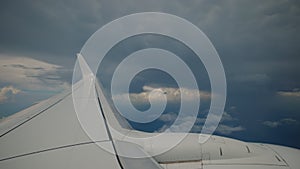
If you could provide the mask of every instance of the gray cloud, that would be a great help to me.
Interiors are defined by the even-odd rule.
[[[177,114],[172,112],[164,114],[162,114],[159,118],[159,120],[165,122],[166,124],[161,127],[161,128],[156,131],[158,132],[162,132],[169,129],[170,126],[173,125],[172,127],[175,132],[182,131],[187,131],[188,128],[191,124],[194,119],[192,116],[187,116],[182,119],[180,119],[180,122],[176,125],[172,124],[177,118]],[[217,128],[215,132],[216,133],[224,135],[229,135],[235,132],[239,132],[245,130],[245,128],[238,124],[232,124],[232,122],[236,122],[240,121],[236,118],[232,117],[229,113],[225,112],[224,112],[220,123]],[[200,133],[205,122],[206,118],[197,117],[195,123],[190,131],[196,133]]]
[[[6,87],[2,87],[0,90],[0,103],[6,102],[10,100],[13,97],[21,92],[22,91],[12,86],[4,86]]]
[[[221,134],[228,135],[229,135],[234,132],[239,132],[244,130],[246,129],[241,126],[231,126],[220,124],[216,130],[216,132]]]
[[[298,17],[300,10],[298,1],[287,1],[281,0],[277,1],[267,0],[262,2],[257,0],[251,1],[230,0],[218,1],[173,1],[170,3],[167,1],[128,0],[125,2],[117,0],[109,1],[99,1],[95,0],[81,1],[71,1],[67,0],[54,3],[50,1],[39,1],[39,2],[27,0],[22,2],[8,1],[1,5],[0,18],[2,25],[0,29],[0,48],[8,53],[12,51],[16,53],[25,51],[31,53],[39,52],[45,54],[45,57],[35,54],[34,57],[49,60],[56,65],[59,61],[57,58],[67,57],[69,62],[64,62],[61,64],[67,64],[74,63],[74,56],[80,49],[86,39],[95,31],[106,23],[121,16],[137,12],[152,11],[159,11],[174,14],[187,19],[198,26],[205,32],[215,45],[220,54],[225,67],[225,71],[239,77],[257,78],[257,75],[268,76],[272,82],[289,83],[291,76],[295,76],[293,72],[298,69],[299,57],[297,57],[299,40],[297,35],[299,30]]]
[[[300,123],[297,121],[297,120],[289,118],[285,118],[278,121],[264,121],[262,124],[268,127],[272,128],[276,128],[283,125],[295,125]]]
[[[280,96],[287,97],[300,97],[300,90],[297,88],[296,88],[291,91],[280,91],[276,93]]]
[[[238,119],[234,117],[232,117],[232,115],[226,112],[224,112],[222,116],[221,122],[227,122],[238,121]]]
[[[187,102],[196,98],[196,97],[200,97],[203,100],[210,100],[211,96],[209,92],[205,91],[201,91],[193,89],[181,88],[163,87],[159,87],[143,86],[143,92],[137,93],[130,93],[129,97],[130,97],[132,103],[137,106],[141,105],[145,105],[149,104],[149,95],[153,89],[158,89],[162,91],[163,91],[167,98],[169,103],[174,104],[180,104],[181,100],[181,92],[184,92],[187,96],[186,98],[188,99]],[[122,93],[121,94],[113,96],[115,100],[121,103],[124,99],[125,100],[126,95]],[[160,101],[159,97],[161,97],[160,93],[156,93],[156,95],[152,95],[153,97],[153,101]]]
[[[59,92],[66,89],[70,86],[68,82],[60,77],[60,74],[65,70],[61,66],[50,64],[45,62],[30,58],[18,56],[5,56],[1,55],[0,72],[1,70],[0,76],[0,80],[2,84],[11,84],[25,91],[44,91]]]
[[[216,48],[224,65],[228,84],[227,106],[235,105],[236,109],[240,113],[233,117],[241,121],[247,130],[246,134],[239,136],[249,139],[254,138],[262,140],[266,139],[264,131],[257,128],[258,120],[271,116],[278,116],[284,111],[288,117],[294,117],[298,122],[300,118],[299,114],[298,93],[292,89],[300,88],[299,67],[300,39],[299,35],[300,29],[299,19],[300,13],[300,3],[296,0],[263,0],[225,0],[221,1],[213,0],[208,1],[202,0],[196,0],[184,1],[180,0],[168,1],[155,0],[151,1],[147,0],[112,0],[108,1],[100,0],[73,1],[67,0],[54,2],[49,0],[41,1],[26,0],[22,1],[11,0],[2,2],[0,8],[0,55],[1,62],[6,59],[2,56],[26,56],[53,65],[59,65],[63,68],[57,68],[53,71],[42,70],[40,66],[28,66],[21,69],[24,64],[12,63],[7,67],[1,67],[0,77],[0,86],[7,86],[11,84],[18,88],[34,88],[28,84],[19,87],[13,84],[24,84],[23,80],[27,81],[31,79],[39,87],[49,87],[58,86],[62,90],[65,82],[70,82],[72,71],[64,71],[64,68],[72,69],[75,61],[75,55],[81,48],[90,35],[103,25],[119,17],[136,12],[155,11],[170,13],[185,18],[199,27],[209,37]],[[109,59],[113,61],[108,62],[106,69],[100,73],[107,74],[114,67],[114,60],[119,61],[117,55],[123,55],[125,51],[121,51]],[[186,57],[185,61],[189,61],[191,66],[198,72],[200,67],[188,55],[192,55],[181,48],[177,48]],[[209,80],[202,78],[202,72],[200,72],[198,82],[205,90],[209,91]],[[3,69],[13,68],[21,70],[21,78],[16,74],[7,74]],[[141,86],[150,84],[151,78],[139,78]],[[290,141],[282,140],[289,137],[284,137],[276,130],[276,137],[290,145]],[[299,147],[300,137],[296,137],[293,141],[294,145]],[[166,48],[176,48],[169,43],[165,43]],[[36,73],[23,75],[25,71],[31,71]],[[104,82],[109,76],[102,76]],[[124,46],[129,50],[131,46]],[[238,127],[232,130],[242,129]],[[236,124],[230,126],[240,126]],[[145,43],[149,42],[149,38]]]

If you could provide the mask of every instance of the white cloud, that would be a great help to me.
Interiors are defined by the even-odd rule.
[[[7,84],[11,84],[25,91],[27,90],[34,91],[49,91],[58,92],[63,90],[69,87],[69,84],[61,79],[58,73],[64,69],[61,66],[52,64],[34,59],[26,57],[12,56],[6,56],[0,55],[1,59],[0,66],[0,79],[1,83]]]
[[[175,120],[179,120],[175,123],[177,124],[166,124],[156,131],[159,132],[166,132],[164,131],[171,132],[186,132],[190,130],[190,129],[193,130],[194,121],[196,120],[197,122],[198,118],[194,119],[196,118],[192,116],[186,116],[180,119],[176,119],[177,117],[178,116],[174,113],[170,113],[162,115],[159,119],[165,122],[174,122]]]
[[[5,102],[12,98],[15,94],[16,95],[22,91],[18,89],[13,87],[14,86],[6,86],[0,89],[0,103]]]
[[[283,118],[285,119],[281,119],[281,122],[284,124],[292,125],[293,124],[297,124],[298,123],[297,120],[289,118]]]
[[[176,113],[166,113],[168,114],[163,114],[159,117],[159,121],[160,120],[164,122],[173,122],[175,119],[176,121],[177,115]]]
[[[223,134],[228,135],[234,132],[239,132],[245,130],[245,128],[239,125],[237,126],[232,126],[223,124],[219,124],[215,132],[221,134]],[[187,131],[191,125],[192,121],[191,117],[187,117],[181,120],[181,122],[177,125],[173,125],[172,128],[171,132],[178,132]],[[193,125],[192,129],[191,127],[191,132],[196,133],[200,133],[202,129],[203,125],[202,124],[204,123],[205,119],[201,118],[197,118],[195,123],[200,122],[202,123]],[[164,131],[169,129],[170,127],[171,126],[167,124],[156,131],[158,132],[164,132]]]
[[[191,132],[196,133],[200,133],[205,122],[206,118],[196,117],[196,121],[193,116],[187,116],[179,120],[177,124],[176,125],[174,124],[170,124],[170,123],[175,121],[177,117],[176,113],[171,112],[166,114],[160,115],[162,116],[158,119],[168,124],[162,125],[164,126],[157,130],[157,132],[163,132],[166,130],[173,132],[178,132],[187,131],[191,125],[193,125],[192,129],[191,127]],[[233,125],[227,124],[221,124],[224,122],[234,122],[238,121],[238,119],[233,117],[228,113],[224,111],[222,118],[222,119],[215,132],[220,134],[224,134],[228,135],[234,132],[239,132],[245,130],[245,128],[239,125],[231,126]],[[194,125],[192,123],[195,121],[195,123]],[[172,129],[169,128],[172,125]]]
[[[238,121],[238,119],[231,116],[229,113],[225,112],[224,112],[222,116],[221,122],[226,122],[230,121],[228,122],[233,121]]]
[[[265,121],[264,120],[263,125],[273,128],[278,127],[281,123],[277,121]]]
[[[299,124],[299,122],[294,119],[289,118],[285,118],[277,121],[266,121],[262,122],[262,124],[268,127],[272,128],[276,128],[283,125],[292,125]]]
[[[177,104],[180,103],[181,99],[181,92],[183,92],[188,96],[185,101],[194,100],[195,100],[196,97],[200,97],[201,100],[209,100],[211,97],[210,93],[205,91],[200,91],[195,89],[179,88],[164,87],[154,88],[150,86],[143,86],[143,92],[139,93],[130,93],[130,97],[131,101],[134,105],[147,105],[149,102],[148,98],[151,91],[155,89],[159,89],[162,90],[167,97],[169,103]],[[114,99],[120,102],[121,102],[126,99],[126,95],[124,94],[114,95]],[[158,91],[156,94],[152,95],[153,97],[153,101],[160,101],[159,97],[161,97],[161,95]]]
[[[215,131],[215,132],[220,134],[229,135],[234,132],[237,132],[245,130],[246,129],[238,124],[239,120],[231,115],[231,114],[227,112],[223,112],[222,117],[219,124],[218,125]],[[219,119],[217,115],[212,114],[211,119],[212,117],[212,121],[217,121]]]
[[[291,91],[280,91],[276,93],[279,95],[285,97],[300,97],[300,90],[297,88],[296,88]]]
[[[220,133],[221,134],[225,134],[227,135],[232,133],[233,132],[237,132],[245,130],[246,129],[241,126],[237,126],[233,127],[228,125],[220,124],[216,130],[216,132]]]

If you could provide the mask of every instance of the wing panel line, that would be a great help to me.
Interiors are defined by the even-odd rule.
[[[97,95],[97,98],[101,112],[103,118],[107,131],[110,141],[111,140],[113,148],[116,154],[115,153],[116,157],[116,158],[121,169],[124,169],[124,167],[123,167],[120,159],[117,153],[117,151],[113,140],[112,135],[108,126],[106,118],[104,113],[103,110],[100,99],[97,92],[96,91]],[[96,87],[95,90],[97,91]]]
[[[42,110],[38,113],[34,115],[28,119],[21,123],[13,127],[1,135],[0,134],[0,138],[11,132],[19,127],[33,119],[44,112],[51,108],[60,102],[69,95],[70,95],[70,93],[66,95],[62,98],[61,98],[57,101],[43,110]]]
[[[67,145],[56,147],[46,149],[33,152],[22,154],[18,155],[5,158],[1,159],[0,158],[0,162],[3,161],[9,160],[12,159],[26,156],[30,155],[37,154],[45,152],[52,151],[56,150],[61,149],[72,147],[78,146],[81,145],[86,145],[96,143],[106,142],[110,142],[110,140],[100,140],[102,141],[97,141],[85,142],[74,144]]]

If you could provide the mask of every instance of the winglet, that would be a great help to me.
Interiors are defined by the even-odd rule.
[[[87,77],[92,75],[93,77],[94,75],[94,74],[87,63],[83,56],[79,53],[78,52],[77,57],[79,64],[82,74],[83,77]]]

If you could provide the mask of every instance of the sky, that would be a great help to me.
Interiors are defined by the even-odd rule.
[[[161,12],[173,14],[186,19],[201,29],[208,37],[214,45],[224,66],[227,82],[227,99],[222,121],[214,134],[240,139],[245,141],[262,142],[284,145],[300,148],[300,59],[299,54],[300,34],[300,2],[296,0],[225,0],[221,1],[213,0],[191,0],[187,1],[177,0],[121,0],[99,1],[95,0],[77,1],[63,0],[59,1],[41,0],[37,1],[31,0],[18,1],[14,0],[2,0],[0,8],[0,118],[4,118],[33,104],[71,87],[73,69],[76,59],[76,55],[80,50],[87,39],[97,30],[114,19],[130,14],[140,12]],[[202,102],[199,111],[199,115],[191,132],[200,132],[202,123],[210,103],[210,85],[207,73],[203,65],[188,48],[176,40],[156,35],[143,35],[129,38],[121,42],[108,52],[97,74],[106,90],[109,91],[112,73],[118,64],[128,55],[135,51],[146,48],[155,47],[169,50],[176,54],[189,65],[195,75],[200,87],[199,91],[185,89],[192,100],[199,93]],[[136,128],[145,131],[154,132],[163,131],[175,121],[179,109],[178,86],[172,77],[162,71],[154,70],[147,70],[137,75],[131,84],[131,100],[137,109],[144,110],[150,107],[146,97],[153,88],[160,88],[167,92],[168,103],[164,114],[154,122],[147,124],[130,123]],[[190,122],[188,115],[183,121],[181,127]]]

